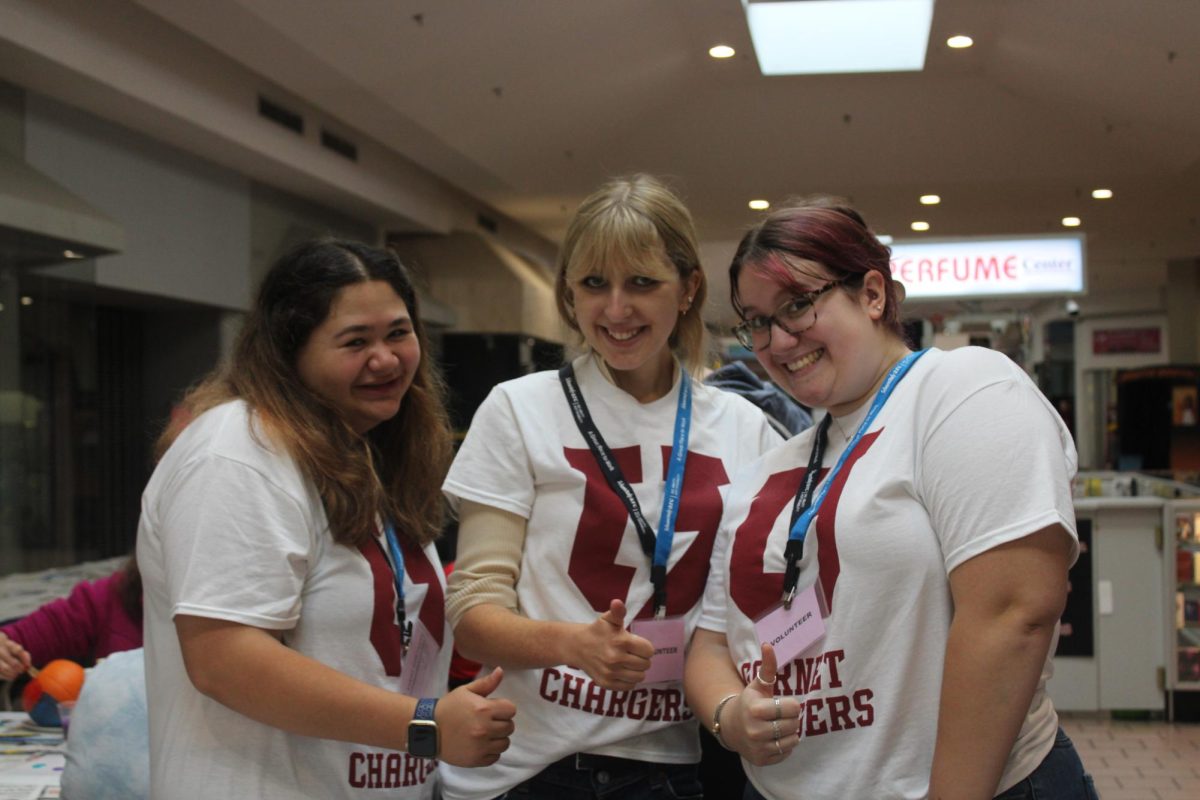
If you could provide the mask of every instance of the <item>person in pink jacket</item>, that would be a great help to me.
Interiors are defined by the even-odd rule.
[[[139,648],[143,644],[141,579],[135,562],[132,558],[123,568],[102,579],[78,583],[67,597],[45,604],[27,616],[0,628],[0,680],[12,680],[32,666],[39,667],[54,659],[64,658],[80,662],[89,662],[117,652]]]

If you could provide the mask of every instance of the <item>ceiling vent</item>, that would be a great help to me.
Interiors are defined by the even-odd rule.
[[[322,146],[353,162],[357,162],[358,158],[358,148],[354,143],[323,128],[321,134],[321,142]]]
[[[304,134],[304,120],[302,115],[259,95],[258,100],[258,111],[259,115],[273,122],[298,134]]]

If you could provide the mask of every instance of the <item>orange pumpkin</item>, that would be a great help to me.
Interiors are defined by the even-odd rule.
[[[77,663],[63,659],[58,659],[50,662],[40,670],[37,680],[43,690],[60,702],[78,699],[85,677],[84,669]]]
[[[84,669],[73,661],[59,659],[49,662],[26,686],[22,694],[23,706],[35,723],[44,726],[57,726],[62,725],[58,711],[58,703],[77,700],[84,680]]]

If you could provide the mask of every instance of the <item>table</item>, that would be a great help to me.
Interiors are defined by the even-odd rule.
[[[0,800],[43,800],[47,798],[58,798],[61,775],[65,762],[65,745],[61,730],[35,727],[24,712],[0,712]]]

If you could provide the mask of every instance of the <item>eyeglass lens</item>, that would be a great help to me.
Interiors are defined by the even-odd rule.
[[[735,334],[743,346],[756,351],[765,347],[770,343],[772,326],[779,325],[791,334],[800,334],[815,324],[815,312],[813,303],[808,298],[794,298],[785,303],[770,316],[760,318],[753,323],[745,322],[734,329]]]

